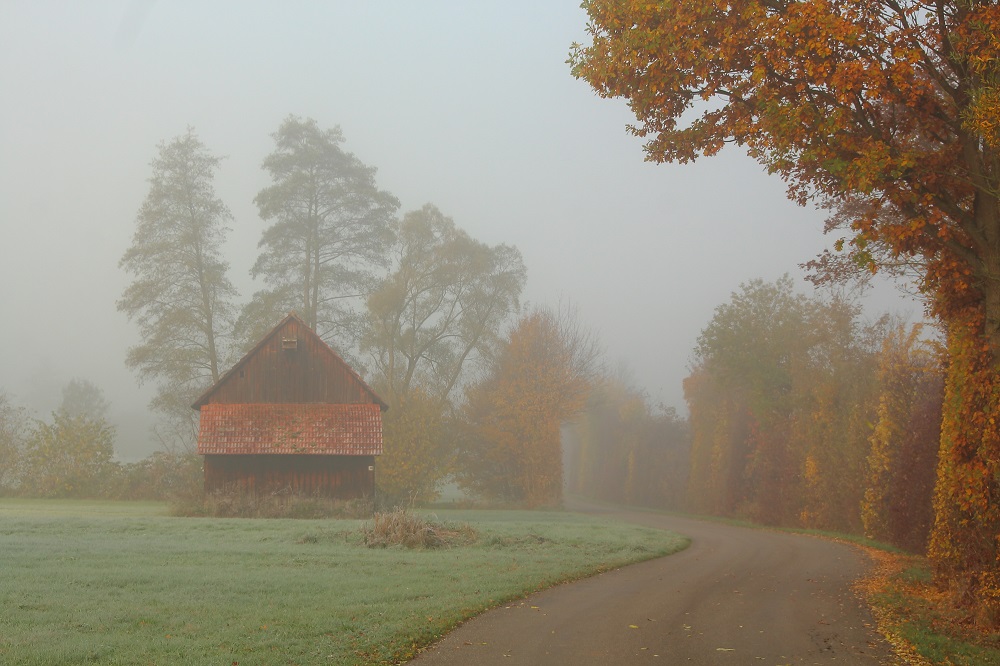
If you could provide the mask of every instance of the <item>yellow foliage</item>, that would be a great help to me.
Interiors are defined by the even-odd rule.
[[[462,447],[463,482],[478,493],[497,499],[534,506],[558,505],[561,501],[563,477],[560,429],[561,423],[583,410],[590,385],[591,352],[554,313],[544,310],[537,310],[522,317],[510,335],[489,377],[468,391],[467,417],[471,425]]]
[[[392,505],[429,502],[438,497],[437,483],[450,471],[452,457],[445,419],[440,404],[420,389],[413,389],[384,415],[383,429],[384,451],[378,462],[376,480],[381,503]]]

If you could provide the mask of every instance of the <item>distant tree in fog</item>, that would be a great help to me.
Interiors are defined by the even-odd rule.
[[[15,483],[17,466],[24,441],[29,429],[29,420],[27,412],[24,408],[15,406],[9,394],[0,389],[0,494],[12,488]]]
[[[355,306],[374,286],[373,268],[385,266],[392,237],[391,225],[399,205],[397,199],[375,185],[375,170],[341,147],[344,140],[339,127],[323,131],[314,120],[288,116],[274,135],[275,150],[263,160],[263,169],[268,172],[273,183],[259,192],[255,200],[262,219],[270,223],[259,240],[261,251],[251,271],[254,278],[262,278],[267,288],[256,293],[244,310],[240,327],[246,342],[254,342],[284,314],[295,310],[318,334],[343,349],[356,341],[359,316]]]
[[[115,430],[104,418],[83,414],[70,414],[62,409],[53,413],[51,423],[39,421],[26,440],[19,466],[18,490],[21,494],[37,497],[101,497],[115,494],[117,490],[117,474],[120,467],[113,461]]]
[[[88,380],[76,378],[70,381],[62,390],[62,398],[59,410],[72,415],[85,415],[97,418],[105,418],[110,408],[110,402],[105,398],[104,391]]]
[[[218,380],[224,367],[235,315],[236,290],[227,276],[228,266],[220,254],[227,230],[225,223],[233,219],[229,210],[215,194],[213,179],[222,158],[210,154],[191,128],[186,133],[160,146],[152,165],[149,191],[137,215],[135,234],[119,265],[133,277],[118,303],[118,309],[138,324],[142,342],[129,350],[126,361],[142,380],[159,381],[159,390],[152,403],[155,409],[183,420],[192,418],[191,402],[206,388]]]
[[[629,378],[620,374],[601,378],[591,391],[584,414],[564,428],[564,457],[566,464],[567,487],[571,492],[612,502],[675,509],[683,509],[690,463],[690,441],[686,421],[680,418],[673,409],[653,405],[648,395],[632,386]]]
[[[440,404],[445,402],[460,379],[465,366],[490,355],[500,342],[500,332],[511,315],[516,313],[526,278],[526,271],[519,250],[509,245],[490,246],[472,239],[434,206],[429,204],[405,215],[397,233],[395,270],[368,299],[368,314],[363,345],[374,361],[380,393],[394,405],[416,385]]]
[[[862,321],[857,305],[837,298],[809,297],[796,293],[793,281],[787,275],[771,283],[759,279],[744,283],[728,302],[717,307],[714,316],[699,336],[690,376],[684,380],[684,393],[689,407],[692,442],[689,500],[691,509],[775,524],[858,533],[862,528],[861,501],[864,495],[871,430],[879,400],[878,353],[891,319],[884,317],[871,322]]]
[[[363,331],[362,349],[374,363],[374,386],[392,407],[384,418],[384,454],[380,460],[378,482],[380,496],[396,501],[433,499],[438,481],[451,471],[453,456],[451,448],[451,395],[469,369],[492,357],[500,342],[500,331],[518,308],[526,274],[519,250],[509,245],[488,246],[471,238],[431,204],[406,214],[398,230],[393,271],[368,299],[368,315]]]
[[[458,450],[458,479],[463,486],[481,497],[534,507],[559,505],[562,500],[563,475],[560,430],[563,423],[576,416],[585,408],[588,394],[599,375],[600,351],[596,338],[581,327],[572,311],[555,312],[545,309],[537,309],[522,316],[495,359],[489,375],[466,391],[467,401],[464,412],[466,425]]]

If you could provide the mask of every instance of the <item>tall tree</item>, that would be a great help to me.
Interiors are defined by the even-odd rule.
[[[368,314],[363,330],[362,348],[373,361],[376,387],[391,406],[385,426],[385,448],[378,479],[380,494],[398,499],[432,497],[437,482],[451,470],[453,453],[447,449],[451,439],[451,396],[473,368],[482,368],[500,344],[500,333],[510,316],[517,311],[526,273],[519,251],[508,245],[489,246],[471,238],[431,204],[407,213],[396,230],[394,270],[368,299]]]
[[[799,511],[798,493],[800,453],[792,445],[790,427],[795,406],[791,397],[795,388],[796,366],[806,359],[811,335],[808,326],[810,303],[804,296],[795,293],[792,281],[787,275],[772,284],[758,279],[741,286],[728,303],[718,306],[712,319],[699,336],[696,351],[696,373],[708,376],[690,385],[701,390],[687,394],[694,432],[692,490],[698,494],[714,488],[727,498],[709,502],[731,512],[773,524],[792,523]],[[694,401],[709,396],[714,404],[707,407]],[[733,411],[724,415],[716,412],[722,405]]]
[[[76,378],[70,381],[62,390],[62,400],[58,409],[72,416],[85,415],[95,418],[105,418],[110,408],[110,403],[106,398],[103,390],[88,380]]]
[[[757,280],[744,284],[728,303],[719,306],[698,340],[694,369],[683,385],[691,413],[692,447],[691,501],[693,508],[780,524],[857,532],[861,529],[860,502],[863,495],[870,430],[877,398],[876,357],[885,324],[882,319],[868,326],[858,322],[858,308],[837,299],[808,298],[795,293],[787,275],[773,284]]]
[[[488,246],[471,238],[433,205],[405,214],[397,235],[395,270],[368,299],[368,322],[364,345],[372,357],[387,399],[393,404],[417,385],[431,398],[441,404],[446,402],[469,364],[487,357],[499,342],[499,333],[510,316],[517,311],[526,273],[519,250],[507,245]]]
[[[458,451],[461,483],[476,493],[490,498],[536,506],[558,505],[562,499],[563,474],[560,428],[565,421],[582,411],[592,382],[596,376],[600,353],[595,337],[581,327],[573,312],[538,309],[522,316],[495,360],[490,375],[467,391],[466,420],[468,427]]]
[[[870,439],[871,445],[868,462],[868,476],[862,509],[866,536],[884,540],[915,552],[924,552],[933,521],[932,500],[937,458],[937,445],[940,440],[943,384],[942,351],[938,345],[921,337],[921,327],[913,326],[909,330],[901,325],[884,340],[878,368],[879,394],[877,416]]]
[[[804,527],[859,533],[862,529],[859,507],[862,500],[871,426],[875,418],[878,391],[877,372],[879,350],[892,320],[886,315],[871,322],[862,321],[858,305],[837,297],[817,296],[812,299],[805,335],[809,342],[805,357],[795,365],[793,376],[794,417],[790,430],[790,442],[804,453],[800,468],[802,482],[799,524]]]
[[[946,324],[950,357],[935,506],[935,525],[930,552],[939,582],[948,583],[986,621],[1000,625],[1000,460],[1000,364],[1000,139],[996,118],[1000,100],[1000,8],[994,0],[841,0],[758,0],[642,3],[586,0],[592,45],[574,46],[570,58],[575,76],[586,79],[603,97],[626,97],[639,122],[630,131],[645,138],[648,160],[684,162],[715,153],[732,141],[789,183],[791,196],[804,203],[810,200],[863,201],[856,214],[848,215],[845,243],[860,266],[877,271],[883,259],[912,258],[933,312]]]
[[[233,325],[236,290],[227,276],[228,265],[222,258],[222,248],[231,214],[215,193],[213,180],[222,158],[210,154],[191,128],[184,134],[160,145],[157,156],[153,159],[150,189],[138,213],[133,241],[119,263],[133,278],[118,302],[118,309],[138,324],[142,342],[129,350],[126,362],[142,379],[159,381],[158,393],[153,400],[154,409],[185,420],[193,413],[189,406],[199,393],[218,380],[225,365]]]
[[[255,197],[261,218],[269,223],[259,242],[261,251],[251,271],[254,278],[262,278],[268,287],[258,292],[243,313],[244,327],[252,341],[274,324],[279,316],[294,309],[321,337],[338,342],[338,346],[352,345],[357,339],[358,314],[354,306],[374,288],[373,268],[386,265],[392,236],[391,225],[399,205],[396,198],[376,186],[375,170],[341,147],[344,139],[339,127],[323,131],[314,120],[288,116],[273,135],[275,150],[262,161],[273,182]]]

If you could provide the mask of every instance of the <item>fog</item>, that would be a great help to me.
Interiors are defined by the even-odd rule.
[[[681,386],[697,336],[718,306],[745,280],[803,274],[797,267],[832,242],[822,234],[823,213],[787,202],[783,183],[736,150],[686,166],[645,164],[640,141],[624,131],[632,116],[623,102],[599,99],[585,83],[573,79],[565,62],[571,42],[585,40],[585,15],[575,0],[536,2],[201,2],[5,0],[0,6],[0,229],[0,305],[5,323],[0,341],[0,387],[43,417],[58,404],[61,388],[73,378],[85,378],[103,389],[119,429],[118,450],[128,460],[151,452],[147,407],[153,387],[139,387],[123,359],[137,332],[115,305],[127,281],[117,262],[129,244],[157,144],[193,127],[210,152],[227,156],[216,180],[216,192],[235,214],[227,248],[232,278],[246,299],[256,287],[248,275],[263,226],[252,199],[268,181],[259,164],[273,146],[270,136],[289,113],[343,128],[346,149],[378,169],[377,183],[400,198],[403,213],[431,202],[481,242],[516,244],[529,268],[525,299],[534,304],[575,303],[582,322],[600,333],[610,362],[624,364],[653,399],[683,411]],[[917,304],[882,287],[868,308],[920,312]]]

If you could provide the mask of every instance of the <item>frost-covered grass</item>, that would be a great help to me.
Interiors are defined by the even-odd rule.
[[[364,546],[361,521],[170,518],[165,505],[100,502],[0,500],[0,664],[359,664],[392,663],[406,658],[465,618],[536,589],[684,548],[687,540],[668,533],[561,512],[439,511],[436,520],[470,525],[479,537],[474,544],[436,550],[372,549]]]

